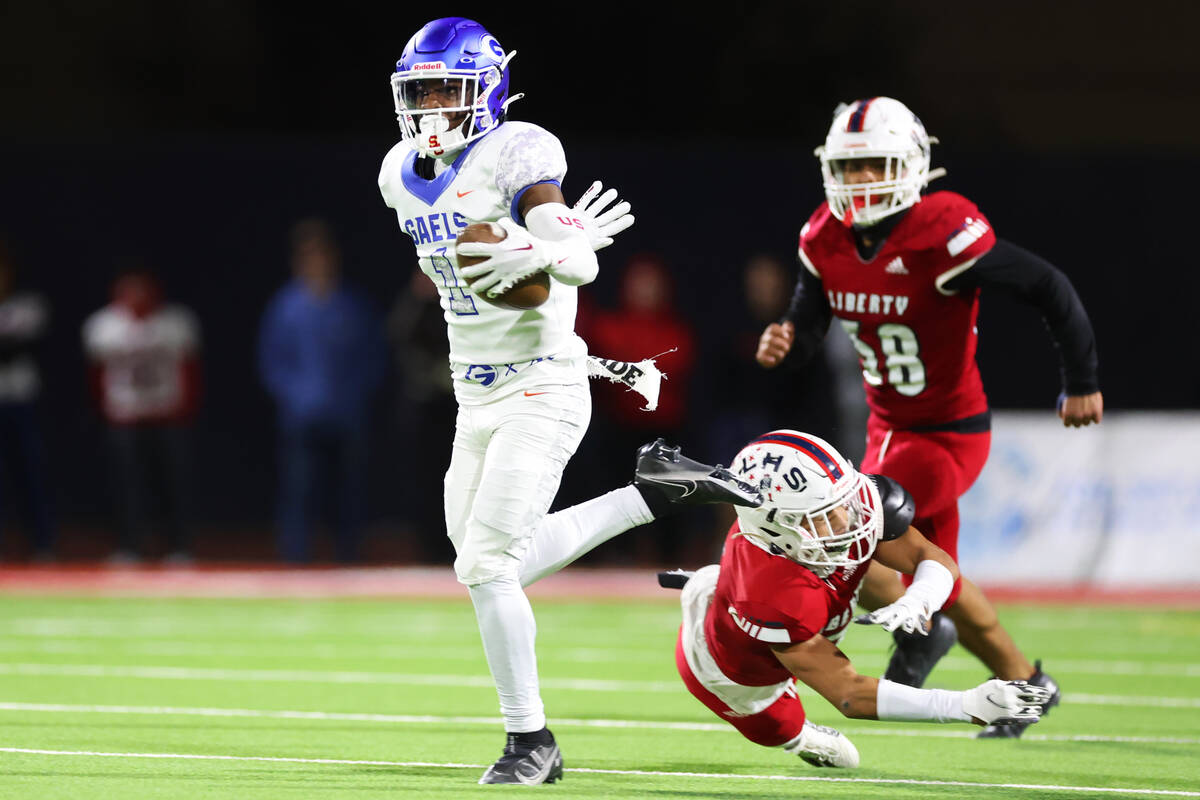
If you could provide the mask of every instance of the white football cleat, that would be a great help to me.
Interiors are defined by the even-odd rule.
[[[860,763],[859,753],[851,741],[839,731],[833,728],[814,724],[806,720],[800,734],[782,746],[785,751],[798,755],[801,759],[814,766],[823,767],[856,768]]]

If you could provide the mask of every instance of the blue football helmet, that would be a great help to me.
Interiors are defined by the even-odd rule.
[[[460,17],[446,17],[429,22],[409,40],[391,78],[394,103],[402,135],[423,156],[442,156],[452,153],[490,132],[502,122],[507,107],[523,95],[508,96],[508,65],[516,51],[506,53],[495,38],[477,22]]]

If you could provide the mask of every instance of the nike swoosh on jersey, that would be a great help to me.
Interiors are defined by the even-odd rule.
[[[531,392],[525,391],[523,396],[530,397],[546,394],[548,392]]]
[[[461,199],[467,195],[472,193],[475,190],[459,191],[456,190],[457,197]]]

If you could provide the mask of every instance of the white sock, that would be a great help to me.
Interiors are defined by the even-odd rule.
[[[512,733],[537,731],[546,726],[544,706],[540,697],[535,648],[536,624],[531,606],[515,577],[504,577],[469,587],[487,660],[497,691],[506,731]]]
[[[521,586],[527,586],[546,576],[559,570],[602,543],[631,528],[651,522],[654,518],[638,490],[632,486],[627,486],[543,517],[532,537],[522,560],[520,573]]]

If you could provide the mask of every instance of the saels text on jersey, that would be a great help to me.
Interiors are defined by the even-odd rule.
[[[853,232],[833,217],[827,204],[820,206],[801,232],[799,255],[806,268],[820,279],[833,314],[848,334],[860,359],[868,403],[875,416],[890,428],[907,428],[969,417],[987,411],[987,402],[975,360],[977,340],[978,291],[956,293],[944,290],[945,283],[968,268],[995,244],[995,233],[975,205],[954,192],[936,192],[925,196],[908,210],[870,260],[863,260],[856,247]]]
[[[452,241],[471,223],[459,212],[438,212],[409,218],[401,221],[401,227],[416,244],[429,244],[433,242]]]

